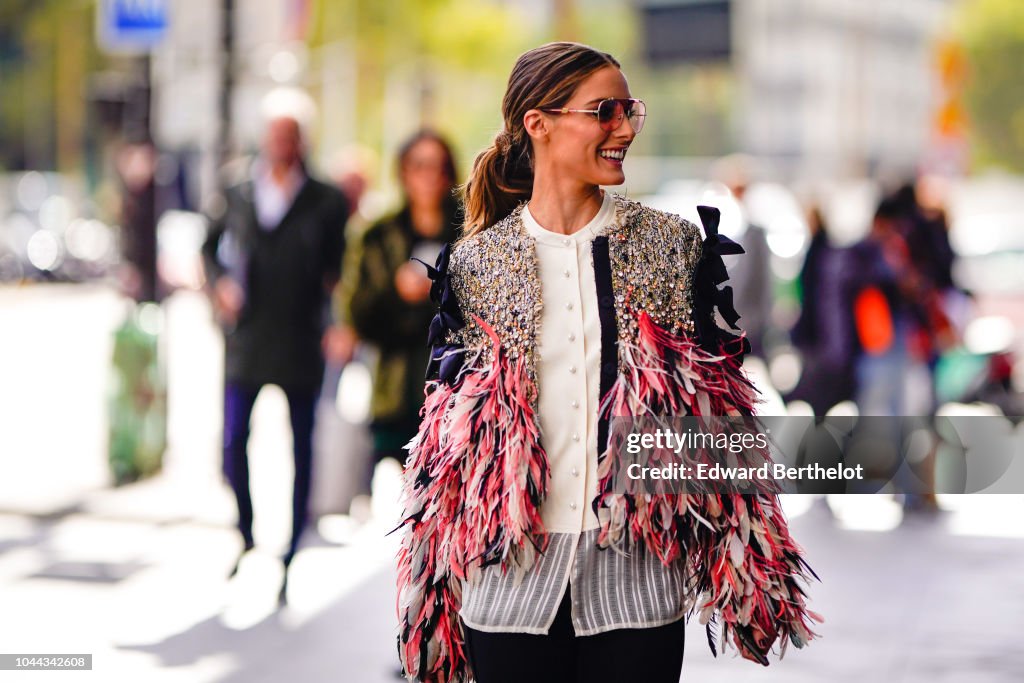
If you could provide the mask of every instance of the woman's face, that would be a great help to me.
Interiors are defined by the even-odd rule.
[[[452,182],[447,173],[448,159],[444,147],[434,139],[423,139],[415,144],[409,151],[402,165],[401,181],[407,197],[410,203],[419,206],[439,206],[451,190]]]
[[[602,130],[595,115],[579,113],[547,114],[550,121],[546,150],[549,162],[557,176],[577,179],[587,184],[612,186],[624,183],[623,158],[636,134],[625,116],[616,129],[609,131]],[[629,87],[621,71],[613,66],[606,66],[593,73],[580,84],[564,107],[571,109],[595,109],[600,101],[609,98],[631,98]]]

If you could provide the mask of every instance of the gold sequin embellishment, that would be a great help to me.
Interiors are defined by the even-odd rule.
[[[453,247],[449,271],[453,288],[466,324],[461,330],[449,334],[448,343],[461,343],[474,364],[492,360],[492,341],[472,317],[477,315],[495,330],[505,354],[511,359],[525,358],[530,378],[536,383],[535,357],[542,307],[541,290],[535,240],[527,231],[522,220],[523,202],[507,218]],[[692,290],[693,274],[701,252],[701,229],[676,215],[659,211],[615,194],[615,222],[607,231],[619,340],[635,344],[639,312],[646,311],[655,323],[675,334],[694,334]]]

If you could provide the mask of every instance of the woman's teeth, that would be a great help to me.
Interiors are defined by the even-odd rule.
[[[602,150],[598,152],[600,157],[622,161],[625,155],[625,150]]]

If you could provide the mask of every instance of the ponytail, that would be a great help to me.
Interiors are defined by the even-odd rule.
[[[462,238],[467,238],[485,229],[512,212],[521,201],[529,200],[532,194],[533,174],[530,143],[524,131],[520,131],[519,140],[505,130],[501,130],[491,145],[477,156],[471,174],[465,186],[465,219]]]

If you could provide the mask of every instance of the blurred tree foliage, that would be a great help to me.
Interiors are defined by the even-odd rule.
[[[88,76],[102,66],[103,60],[93,41],[94,3],[90,0],[3,0],[0,4],[0,168],[15,169],[33,168],[71,170],[80,166],[83,152],[82,137],[85,129]]]
[[[983,164],[997,164],[1016,171],[1024,171],[1024,78],[1021,74],[1021,66],[1024,62],[1024,3],[1019,0],[969,0],[961,5],[953,25],[966,53],[969,66],[965,97],[970,116],[972,133],[978,151],[976,160]]]
[[[617,0],[533,0],[529,2],[489,0],[309,0],[310,20],[306,40],[313,54],[323,55],[323,76],[303,82],[313,93],[331,83],[330,59],[341,53],[355,57],[355,81],[349,113],[356,123],[344,137],[383,151],[385,163],[403,138],[421,125],[433,126],[451,138],[460,154],[463,179],[475,152],[489,143],[501,124],[500,103],[511,67],[519,53],[550,40],[577,40],[610,52],[621,60],[636,95],[655,100],[671,88],[652,76],[636,52],[637,20],[634,4]],[[103,54],[93,40],[97,0],[3,0],[0,4],[0,170],[33,168],[75,172],[82,168],[84,151],[92,131],[90,105],[96,73],[113,68],[125,71],[125,60]],[[340,118],[325,110],[321,126],[338,125]]]
[[[619,55],[628,49],[632,40],[632,7],[607,0],[576,0],[557,3],[570,19],[559,23],[557,16],[530,13],[539,3],[484,2],[477,0],[313,0],[313,16],[308,43],[312,49],[336,43],[354,51],[358,64],[357,91],[357,129],[353,138],[392,154],[402,138],[423,124],[435,128],[452,139],[463,161],[460,174],[464,180],[475,152],[488,144],[501,126],[501,101],[512,65],[519,53],[550,40],[566,39],[589,43]]]

